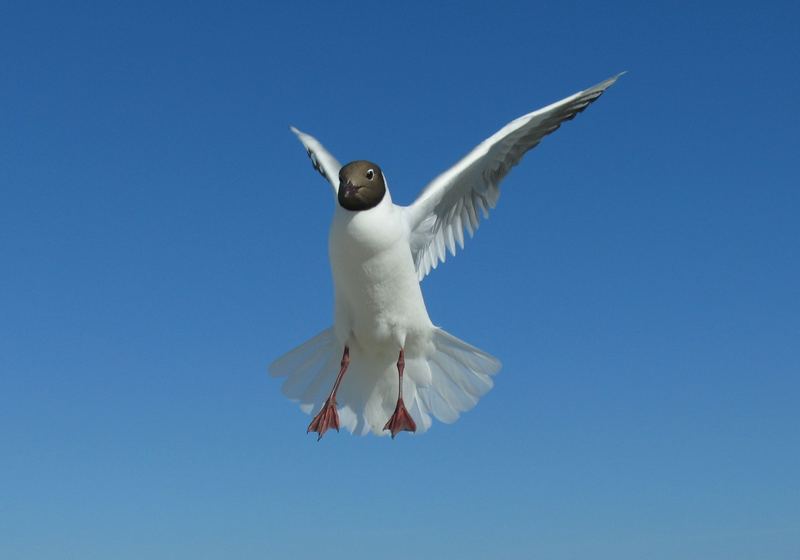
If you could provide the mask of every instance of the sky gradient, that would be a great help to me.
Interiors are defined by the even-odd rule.
[[[796,559],[800,553],[800,176],[797,172],[800,82],[797,3],[535,3],[331,4],[83,3],[9,3],[0,9],[0,557],[11,559],[413,558]],[[287,126],[294,125],[316,136],[341,162],[366,158],[382,165],[396,203],[409,204],[426,183],[507,122],[625,70],[629,71],[597,103],[542,142],[505,180],[498,207],[463,251],[432,273],[422,285],[433,322],[504,361],[494,389],[454,425],[436,424],[422,437],[374,438],[330,433],[319,443],[305,432],[308,420],[265,372],[269,362],[331,324],[332,289],[326,254],[332,197]]]

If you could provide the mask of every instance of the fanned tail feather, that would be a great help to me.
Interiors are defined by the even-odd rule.
[[[435,350],[428,360],[430,371],[430,385],[417,385],[418,409],[424,418],[432,415],[441,421],[447,423],[455,422],[461,413],[470,409],[476,405],[479,399],[493,387],[492,377],[501,370],[501,363],[491,355],[457,338],[443,330],[438,328],[434,330],[433,342]]]
[[[417,426],[417,434],[425,431],[432,425],[432,416],[445,423],[455,422],[462,413],[472,408],[493,386],[492,376],[499,372],[501,365],[497,359],[436,327],[432,334],[432,350],[427,357],[406,357],[403,389],[406,406]],[[397,397],[397,385],[396,357],[388,356],[383,358],[360,352],[357,347],[351,347],[349,368],[338,391],[337,398],[340,425],[355,434],[365,434],[371,431],[378,435],[389,435],[382,429],[394,410]],[[333,329],[329,328],[273,362],[269,369],[273,377],[286,377],[282,387],[283,393],[292,400],[298,401],[303,412],[310,414],[320,410],[336,378],[343,348],[334,335]]]

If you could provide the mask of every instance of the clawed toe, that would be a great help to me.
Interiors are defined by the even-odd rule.
[[[392,439],[401,431],[405,431],[416,432],[416,426],[414,420],[412,419],[405,406],[402,398],[400,398],[397,403],[394,413],[384,427],[383,430],[390,430]]]
[[[336,401],[329,398],[325,403],[319,412],[308,426],[307,433],[314,432],[318,432],[318,442],[329,428],[333,428],[339,431],[339,419],[336,407]]]

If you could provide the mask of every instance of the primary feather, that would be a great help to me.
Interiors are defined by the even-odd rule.
[[[426,186],[415,202],[407,208],[409,226],[411,230],[411,247],[419,280],[446,259],[446,248],[455,256],[457,243],[463,249],[465,227],[470,238],[479,226],[479,213],[488,218],[488,211],[494,208],[500,196],[499,184],[513,166],[517,165],[528,151],[537,146],[544,137],[558,129],[563,122],[572,119],[597,99],[618,79],[619,75],[548,106],[515,119],[480,144],[454,166],[443,173]]]

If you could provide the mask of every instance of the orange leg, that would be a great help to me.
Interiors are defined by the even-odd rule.
[[[339,431],[339,419],[336,407],[336,393],[341,383],[343,377],[349,365],[350,360],[349,355],[349,347],[345,346],[341,362],[341,367],[331,391],[322,408],[314,418],[308,427],[307,432],[318,432],[318,442],[329,428],[333,428]]]
[[[399,386],[398,399],[394,413],[384,427],[383,430],[390,430],[393,440],[400,431],[405,431],[416,432],[416,426],[414,421],[408,412],[403,401],[402,390],[403,375],[405,362],[404,361],[404,352],[401,348],[398,359],[397,365],[399,380]]]

